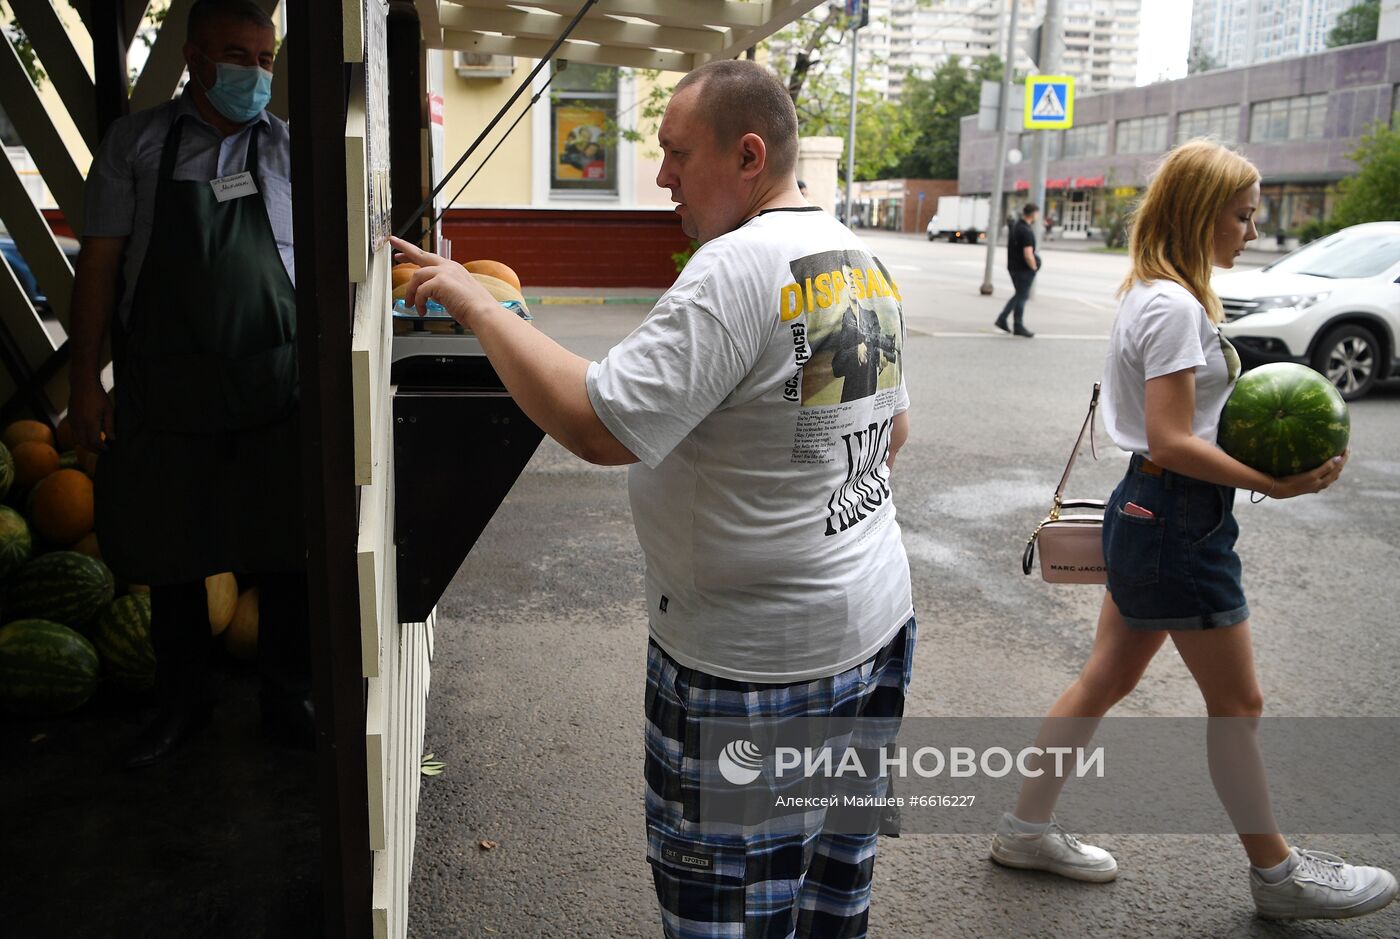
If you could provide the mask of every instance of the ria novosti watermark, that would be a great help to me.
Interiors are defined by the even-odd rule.
[[[1342,834],[1381,834],[1400,830],[1400,718],[1061,718],[907,718],[901,721],[822,718],[768,725],[712,718],[700,723],[696,741],[687,744],[687,772],[702,825],[783,825],[785,818],[821,809],[826,829],[859,833],[874,824],[870,809],[899,808],[904,832],[986,833],[1015,802],[1022,786],[1050,776],[1061,787],[1054,811],[1070,825],[1097,833],[1225,834],[1276,830]]]

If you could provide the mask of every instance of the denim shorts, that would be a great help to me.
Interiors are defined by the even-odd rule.
[[[1140,630],[1193,630],[1229,626],[1248,619],[1249,613],[1241,582],[1241,562],[1234,549],[1239,530],[1233,511],[1235,488],[1208,483],[1162,469],[1135,454],[1123,479],[1115,489],[1105,509],[1103,540],[1108,589],[1129,628]],[[1123,507],[1130,502],[1152,513],[1150,519],[1126,513]]]

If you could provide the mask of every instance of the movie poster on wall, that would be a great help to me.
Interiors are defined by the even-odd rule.
[[[572,188],[601,188],[610,186],[612,175],[610,164],[613,157],[612,146],[606,135],[608,111],[580,103],[572,103],[555,108],[555,150],[554,173],[555,183]]]

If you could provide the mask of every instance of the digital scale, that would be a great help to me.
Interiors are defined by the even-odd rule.
[[[421,315],[398,299],[393,307],[393,333],[391,360],[391,384],[405,388],[447,390],[459,392],[503,392],[504,388],[475,335],[460,325],[436,301],[429,301],[426,314]],[[531,319],[528,309],[516,301],[504,301],[501,305],[525,319]]]

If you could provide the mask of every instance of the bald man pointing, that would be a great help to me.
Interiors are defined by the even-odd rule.
[[[409,303],[436,299],[475,335],[525,414],[568,449],[591,463],[628,466],[632,512],[644,554],[649,632],[645,737],[647,847],[666,936],[864,936],[876,844],[874,825],[835,824],[823,808],[774,809],[771,793],[784,791],[771,755],[738,777],[709,741],[716,726],[756,751],[794,728],[830,727],[834,715],[894,731],[903,712],[915,636],[909,570],[892,499],[890,469],[909,431],[900,351],[905,333],[898,286],[857,237],[800,194],[795,173],[798,144],[796,111],[780,81],[753,61],[721,61],[697,69],[679,82],[661,123],[658,185],[671,191],[684,231],[702,245],[645,321],[598,363],[571,354],[500,306],[456,264],[395,241],[406,259],[425,265],[410,281]],[[847,379],[832,368],[842,348],[843,315],[854,306],[866,312],[889,348],[866,350],[879,371]],[[764,793],[770,814],[759,820],[726,818],[716,806],[745,787]],[[864,792],[883,796],[885,782],[877,777]]]

